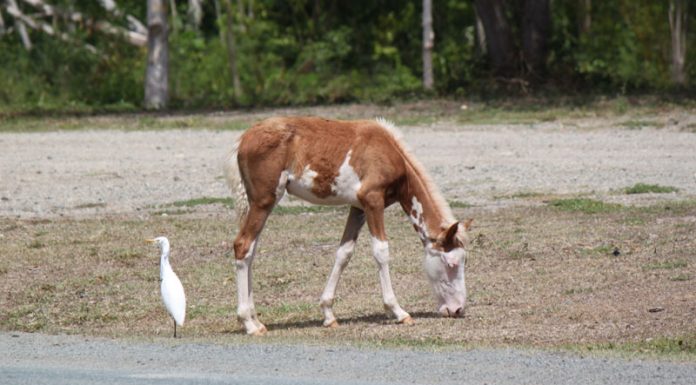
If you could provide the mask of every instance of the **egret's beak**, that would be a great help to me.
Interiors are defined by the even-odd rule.
[[[156,243],[155,239],[146,239],[145,242],[148,243]]]

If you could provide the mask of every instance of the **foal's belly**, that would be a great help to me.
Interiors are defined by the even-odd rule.
[[[287,171],[287,180],[286,189],[288,193],[292,195],[314,204],[325,205],[351,205],[357,207],[361,207],[357,196],[362,184],[358,176],[348,163],[349,157],[347,157],[345,161],[341,166],[337,176],[332,180],[327,180],[323,178],[309,166],[305,167],[301,174],[297,175]],[[325,183],[326,185],[318,185],[318,183]]]

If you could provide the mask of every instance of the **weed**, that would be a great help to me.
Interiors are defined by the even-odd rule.
[[[637,183],[633,186],[627,188],[623,191],[627,194],[633,194],[656,193],[667,193],[678,192],[680,189],[670,186],[662,186],[654,184]]]
[[[102,202],[98,203],[91,203],[81,204],[74,207],[77,209],[82,209],[99,208],[103,208],[107,206],[107,204]]]
[[[691,276],[687,274],[681,274],[671,277],[670,278],[671,281],[680,282],[688,281],[691,280]]]
[[[455,200],[450,200],[448,202],[451,208],[468,208],[472,207],[472,205],[468,203]]]
[[[214,197],[204,197],[200,198],[197,198],[186,200],[172,202],[171,206],[178,207],[193,207],[202,205],[221,204],[227,207],[231,208],[234,206],[234,202],[232,198]]]
[[[672,270],[682,268],[689,266],[687,262],[683,260],[677,260],[675,261],[669,261],[659,262],[648,264],[643,266],[643,270],[647,271],[650,270]]]
[[[301,205],[293,206],[284,206],[278,205],[274,208],[273,213],[281,215],[293,215],[311,213],[320,213],[337,212],[345,209],[341,206],[317,206],[313,205],[309,206],[299,206]]]
[[[664,126],[664,124],[655,121],[641,120],[629,120],[621,123],[620,125],[631,130],[640,129],[647,127],[652,127],[659,128]]]
[[[643,341],[637,342],[615,343],[611,342],[586,345],[584,348],[589,351],[613,351],[629,353],[639,352],[645,354],[658,354],[663,356],[678,355],[696,355],[696,335],[689,335],[675,338],[671,337],[649,338]]]
[[[33,249],[40,249],[45,247],[46,245],[42,242],[38,240],[34,240],[27,245],[28,248]]]
[[[588,214],[609,213],[620,210],[623,206],[590,199],[580,198],[574,198],[570,199],[561,199],[551,200],[548,204],[563,211],[574,212],[580,212]]]
[[[569,295],[584,294],[588,294],[594,292],[594,288],[590,287],[585,287],[587,288],[575,288],[567,289],[562,292],[563,295]]]

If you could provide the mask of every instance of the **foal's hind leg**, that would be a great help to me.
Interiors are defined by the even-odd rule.
[[[360,209],[351,206],[349,215],[340,245],[336,253],[336,260],[323,293],[321,296],[320,304],[324,314],[324,320],[323,325],[327,327],[336,327],[338,324],[332,310],[332,306],[335,295],[336,288],[343,271],[353,254],[354,247],[360,231],[365,222],[365,213]]]
[[[234,242],[234,247],[236,262],[235,261],[237,280],[238,304],[237,314],[239,319],[243,324],[248,335],[249,334],[260,335],[266,332],[265,326],[258,321],[256,314],[253,298],[252,273],[251,267],[255,254],[258,238],[267,218],[273,207],[261,207],[252,204],[241,228]]]
[[[254,186],[255,196],[248,197],[249,210],[244,218],[240,229],[234,242],[234,247],[236,263],[238,298],[238,318],[243,324],[248,334],[260,335],[266,333],[266,327],[258,320],[255,309],[253,297],[252,270],[251,268],[260,234],[271,211],[284,194],[284,187],[287,182],[287,174],[281,171],[277,186],[258,184]]]

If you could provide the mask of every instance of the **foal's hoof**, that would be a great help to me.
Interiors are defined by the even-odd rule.
[[[267,329],[263,324],[259,329],[251,333],[250,334],[254,336],[262,336],[266,334],[267,333]]]
[[[324,326],[324,327],[329,328],[337,328],[339,325],[337,321],[335,319],[330,322],[326,323],[325,321]]]
[[[415,325],[415,321],[413,320],[411,316],[407,316],[402,320],[398,322],[404,325]]]

